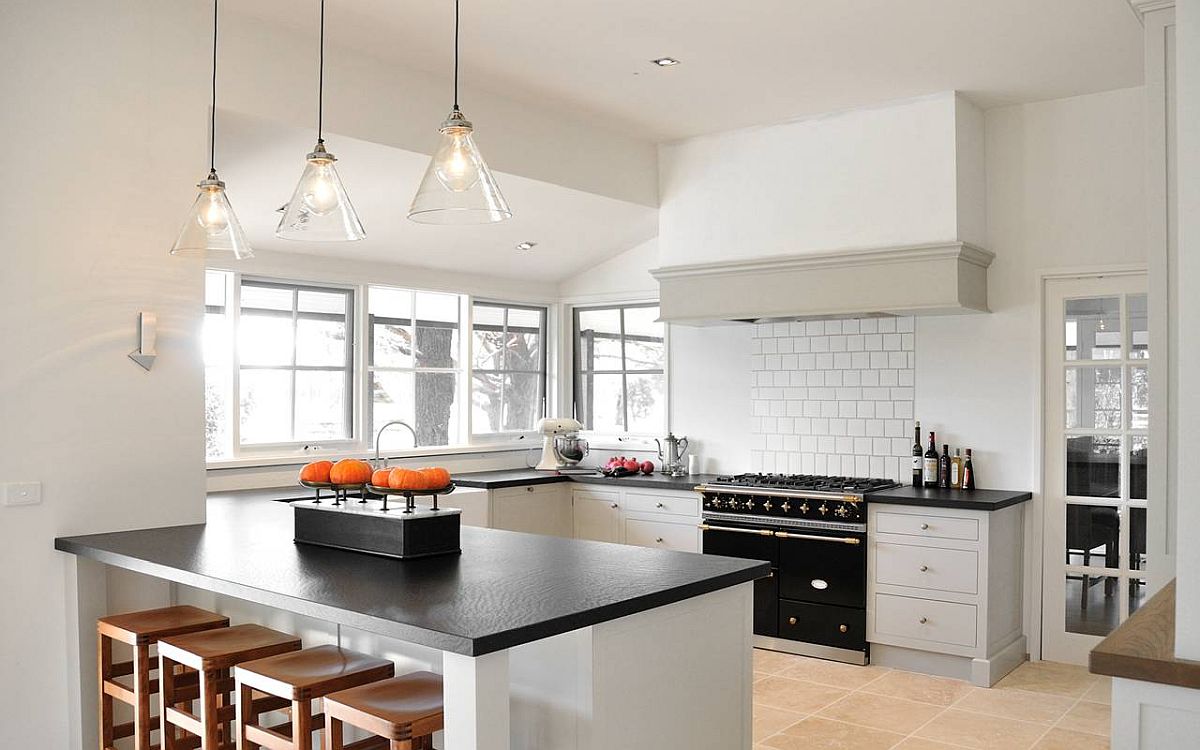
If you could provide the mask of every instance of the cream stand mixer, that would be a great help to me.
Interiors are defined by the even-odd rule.
[[[543,418],[537,423],[537,428],[543,435],[543,444],[541,458],[534,468],[538,470],[553,471],[569,471],[575,468],[588,452],[588,443],[577,435],[585,427],[573,418]],[[589,474],[593,470],[586,470]]]

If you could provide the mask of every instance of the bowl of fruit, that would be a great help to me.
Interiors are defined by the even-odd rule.
[[[639,461],[635,458],[628,458],[624,456],[610,458],[604,465],[599,468],[600,473],[605,476],[617,478],[641,474],[648,475],[652,474],[656,467],[650,460]]]

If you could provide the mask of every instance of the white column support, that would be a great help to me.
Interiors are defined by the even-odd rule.
[[[68,709],[70,732],[70,747],[80,750],[95,748],[98,744],[98,697],[96,620],[107,613],[107,584],[106,565],[75,555],[62,555],[65,572],[66,654],[67,658]]]
[[[477,657],[472,657],[446,652],[443,657],[445,736],[446,750],[510,750],[509,652],[504,650]]]

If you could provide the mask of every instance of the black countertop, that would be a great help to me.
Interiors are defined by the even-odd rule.
[[[1025,491],[990,490],[983,489],[963,490],[932,488],[919,488],[906,485],[900,487],[872,492],[868,496],[868,504],[899,504],[903,505],[993,511],[1028,501],[1032,498],[1032,493]]]
[[[494,489],[516,486],[565,482],[608,485],[615,487],[631,487],[686,490],[691,490],[697,485],[715,479],[717,475],[707,474],[697,474],[680,477],[672,477],[660,474],[630,476],[618,478],[606,477],[597,472],[585,473],[562,473],[529,469],[503,470],[454,474],[454,481],[458,486]]]
[[[55,539],[56,549],[164,579],[354,627],[441,650],[477,656],[640,612],[767,576],[769,563],[463,526],[461,532],[462,554],[406,561],[293,543],[291,507],[262,498],[263,492],[209,496],[207,523]]]

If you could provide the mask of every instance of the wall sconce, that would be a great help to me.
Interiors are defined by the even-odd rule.
[[[155,351],[156,337],[156,314],[152,312],[138,312],[138,348],[127,356],[148,372],[151,369],[157,356]]]

